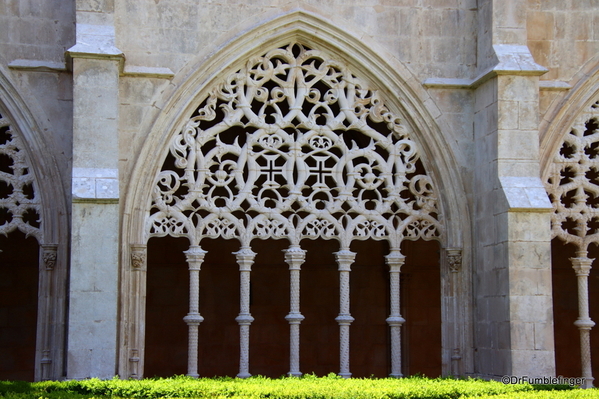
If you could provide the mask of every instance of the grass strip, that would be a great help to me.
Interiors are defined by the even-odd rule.
[[[288,377],[274,379],[258,376],[246,379],[228,378],[204,378],[196,379],[182,376],[139,380],[123,380],[116,378],[109,380],[90,379],[86,380],[48,381],[34,383],[7,381],[0,381],[0,397],[9,399],[118,398],[170,398],[243,399],[431,399],[488,398],[502,399],[507,398],[539,399],[570,398],[599,398],[599,391],[595,389],[587,390],[576,389],[566,386],[535,386],[528,384],[504,384],[500,382],[476,379],[430,378],[414,377],[395,379],[345,379],[331,374],[325,377],[306,375],[300,378]]]

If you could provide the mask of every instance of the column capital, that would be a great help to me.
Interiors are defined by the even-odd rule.
[[[462,248],[446,248],[446,255],[449,268],[451,272],[456,273],[461,270],[462,262]]]
[[[390,268],[390,272],[400,272],[401,268],[405,262],[405,256],[401,253],[399,249],[392,249],[389,254],[385,256],[386,263]]]
[[[200,270],[201,264],[203,263],[205,255],[207,252],[201,249],[201,247],[197,245],[191,245],[189,249],[183,252],[186,256],[186,260],[189,266],[189,270]]]
[[[57,256],[58,244],[41,244],[42,254],[42,259],[44,263],[46,271],[53,271],[57,261]]]
[[[134,270],[146,270],[147,250],[147,246],[144,244],[130,244],[131,256],[131,268]]]
[[[351,271],[351,266],[355,260],[356,253],[351,251],[347,249],[343,249],[334,253],[337,262],[339,267],[338,270],[341,271]]]
[[[242,246],[239,251],[233,253],[236,257],[237,262],[239,265],[241,271],[251,271],[251,266],[253,265],[256,254],[257,253],[253,252],[249,246]]]
[[[288,265],[290,270],[300,270],[301,265],[305,262],[306,251],[300,248],[299,245],[292,245],[287,249],[283,251],[285,255],[285,260]]]
[[[575,271],[577,276],[589,276],[592,266],[592,262],[595,260],[590,258],[586,257],[587,251],[578,251],[577,254],[579,256],[570,259],[572,266]]]

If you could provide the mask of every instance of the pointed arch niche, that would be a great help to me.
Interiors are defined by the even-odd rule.
[[[142,151],[125,204],[124,236],[128,239],[123,259],[120,375],[134,378],[152,374],[184,372],[191,375],[231,374],[244,377],[257,373],[270,375],[338,372],[343,376],[374,374],[365,364],[376,363],[379,375],[401,376],[406,373],[463,374],[469,370],[468,332],[461,328],[469,323],[468,277],[462,265],[462,240],[466,230],[456,193],[462,186],[437,126],[409,85],[365,45],[310,14],[295,12],[258,28],[262,43],[246,43],[259,32],[247,33],[212,58],[203,74],[191,74],[167,103]],[[427,354],[413,350],[412,358],[426,357],[437,367],[424,371],[406,355],[418,338],[416,329],[410,338],[409,320],[404,323],[402,299],[411,295],[413,304],[430,308],[413,311],[415,321],[430,326],[430,341],[419,348],[438,348]],[[217,337],[224,357],[234,362],[205,368],[219,353],[206,352],[208,336]],[[154,368],[158,357],[179,353],[179,368],[164,371]],[[166,333],[162,315],[182,312],[179,324]],[[157,344],[172,336],[186,337],[187,345],[175,347]],[[304,334],[329,342],[311,353]],[[185,278],[184,297],[175,304],[172,294],[181,290],[170,285]],[[356,342],[372,341],[380,350],[356,351]],[[269,353],[283,353],[273,366],[263,362]],[[170,248],[178,248],[177,262],[164,253]],[[369,306],[380,320],[367,322]],[[410,280],[400,277],[404,266],[410,269]],[[411,282],[414,289],[406,294],[399,290]],[[417,253],[437,254],[426,260]],[[162,313],[155,306],[172,306]]]
[[[554,209],[552,217],[552,271],[556,374],[567,376],[583,376],[587,387],[593,387],[594,376],[599,375],[599,351],[596,344],[599,340],[599,332],[594,326],[599,317],[599,309],[596,305],[599,301],[599,271],[595,260],[599,257],[599,216],[597,200],[599,192],[599,65],[595,58],[595,68],[588,78],[581,79],[575,89],[564,98],[562,108],[558,110],[555,118],[548,127],[544,143],[544,181]]]
[[[63,377],[66,300],[66,287],[67,215],[65,197],[57,167],[33,115],[4,72],[0,70],[0,276],[3,285],[0,301],[2,340],[0,344],[0,356],[3,360],[0,369],[0,378],[15,380],[36,380],[59,379]]]

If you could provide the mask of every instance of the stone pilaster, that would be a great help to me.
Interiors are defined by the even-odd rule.
[[[118,135],[118,92],[119,75],[124,57],[114,44],[114,27],[112,23],[112,10],[88,10],[86,2],[77,2],[77,44],[67,51],[72,61],[73,79],[73,153],[72,188],[72,231],[68,356],[67,378],[111,378],[116,374],[117,360],[119,225],[119,183],[118,160],[119,156]],[[107,7],[112,3],[106,2]]]
[[[479,75],[475,82],[475,179],[474,192],[475,210],[474,221],[476,285],[475,344],[478,348],[476,359],[476,371],[490,377],[506,375],[549,376],[555,373],[553,339],[550,251],[550,204],[540,178],[538,121],[539,93],[539,76],[547,71],[535,63],[526,45],[526,28],[523,13],[524,1],[486,1],[481,9],[481,38],[479,42]]]

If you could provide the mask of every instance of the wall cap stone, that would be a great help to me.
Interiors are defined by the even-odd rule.
[[[123,72],[123,76],[135,77],[158,78],[170,79],[174,77],[174,73],[171,69],[167,68],[157,67],[153,67],[126,65]]]
[[[114,26],[104,25],[76,24],[76,44],[66,51],[67,58],[70,62],[74,58],[102,59],[109,60],[114,60],[119,61],[121,70],[124,62],[124,53],[115,46],[115,31]]]
[[[513,45],[499,44],[493,46],[497,61],[494,66],[484,71],[473,79],[431,78],[425,79],[422,84],[428,88],[434,88],[475,89],[488,80],[500,75],[525,76],[540,76],[549,71],[535,62],[527,46],[521,45]],[[551,87],[555,90],[566,90],[570,88],[568,84],[564,82],[556,82],[552,85],[547,85],[544,87]]]
[[[541,90],[552,91],[566,91],[571,89],[572,87],[569,83],[562,81],[547,81],[541,80],[539,83],[539,89]]]
[[[508,203],[510,212],[518,212],[516,211],[527,212],[533,211],[540,212],[551,212],[553,208],[550,202],[541,179],[537,177],[499,176],[500,185]]]
[[[26,71],[49,72],[62,72],[67,70],[66,63],[64,62],[54,62],[43,60],[32,60],[18,59],[11,61],[8,65],[9,69],[16,70]]]

